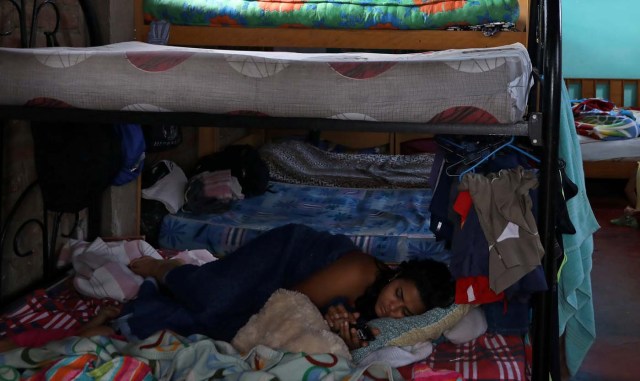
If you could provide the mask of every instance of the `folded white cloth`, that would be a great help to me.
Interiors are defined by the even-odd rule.
[[[475,307],[470,310],[459,322],[450,329],[443,332],[443,335],[450,341],[455,344],[460,344],[468,342],[478,337],[486,332],[488,326],[485,315],[482,309],[478,307]]]
[[[413,363],[424,359],[433,352],[433,345],[430,341],[426,341],[409,346],[386,346],[374,351],[369,354],[358,363],[358,367],[365,367],[370,365],[375,362],[383,362],[393,367],[399,367]]]
[[[199,266],[206,263],[219,259],[211,254],[208,250],[204,249],[194,250],[182,251],[175,255],[173,258],[182,260],[185,264],[191,264]]]
[[[70,239],[67,245],[72,257],[71,261],[76,272],[73,282],[77,291],[84,295],[99,298],[109,298],[123,302],[130,300],[136,296],[144,279],[130,270],[127,265],[134,259],[144,256],[150,256],[157,259],[163,258],[147,241],[139,240],[106,242],[98,237],[94,242],[89,242]],[[205,249],[183,251],[174,256],[187,264],[201,265],[218,259]]]
[[[171,214],[175,214],[184,205],[184,194],[188,181],[187,177],[181,168],[173,162],[166,160],[161,161],[167,166],[169,173],[157,181],[151,186],[142,190],[142,198],[162,202]]]
[[[145,241],[141,240],[104,242],[100,237],[90,243],[71,239],[68,244],[72,254],[71,260],[76,274],[74,278],[74,285],[78,292],[84,295],[99,298],[111,298],[122,302],[129,300],[137,295],[139,287],[143,280],[141,276],[135,274],[127,266],[131,260],[143,256],[150,256],[158,259],[162,259],[159,253],[149,244]]]

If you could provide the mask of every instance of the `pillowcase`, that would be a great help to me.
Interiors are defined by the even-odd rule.
[[[353,361],[357,363],[366,357],[371,353],[385,346],[408,346],[423,342],[437,339],[447,330],[451,328],[467,314],[473,306],[469,304],[453,304],[446,308],[436,308],[420,315],[407,317],[399,319],[387,318],[382,318],[371,320],[368,324],[372,327],[378,328],[381,331],[374,341],[369,342],[368,346],[359,348],[351,351]]]

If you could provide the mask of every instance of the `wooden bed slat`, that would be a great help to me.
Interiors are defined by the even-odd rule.
[[[295,29],[261,28],[234,28],[179,26],[175,25],[170,28],[169,45],[186,46],[225,46],[248,47],[329,48],[363,49],[435,50],[494,47],[523,41],[526,37],[526,32],[498,32],[495,36],[485,37],[480,31],[450,31],[364,30]],[[138,27],[137,40],[145,41],[149,31],[149,26]]]
[[[608,90],[608,94],[600,94],[620,107],[633,107],[640,108],[640,79],[589,79],[565,78],[566,87],[573,88],[578,87],[578,93],[573,95],[579,98],[590,98],[599,96],[597,92],[599,86],[603,86]]]
[[[609,80],[609,97],[610,101],[617,105],[623,106],[624,102],[624,89],[622,80]]]
[[[590,79],[586,79],[581,81],[581,93],[583,98],[592,98],[596,97],[596,84],[595,80]]]

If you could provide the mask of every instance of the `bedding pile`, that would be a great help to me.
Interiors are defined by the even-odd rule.
[[[519,4],[517,0],[482,0],[470,1],[448,0],[431,0],[418,2],[411,0],[388,1],[384,0],[357,0],[349,1],[307,0],[295,3],[281,0],[239,0],[231,2],[225,1],[187,2],[180,0],[144,0],[143,10],[146,21],[161,20],[177,25],[224,27],[270,27],[344,29],[443,29],[453,26],[463,26],[484,24],[494,22],[517,22],[519,14]]]
[[[589,98],[572,102],[572,107],[575,125],[577,133],[581,135],[600,140],[612,140],[633,139],[640,136],[640,110],[629,108],[622,108],[617,106],[612,102],[598,98]]]
[[[378,380],[403,380],[397,370],[381,363],[361,368],[355,366],[345,358],[331,354],[311,354],[286,352],[259,345],[242,355],[227,342],[215,341],[201,335],[179,336],[169,331],[161,331],[138,343],[134,344],[115,338],[100,336],[88,338],[71,337],[48,344],[38,349],[22,348],[0,354],[0,362],[4,379],[49,380],[53,379],[132,380],[148,381],[155,380],[191,380],[228,379],[254,381],[298,381],[310,378],[321,379],[360,380],[370,378]]]
[[[64,375],[77,378],[88,377],[98,380],[124,379],[131,380],[173,380],[189,378],[198,379],[218,376],[237,377],[241,372],[246,380],[268,380],[275,379],[297,381],[304,379],[303,372],[312,372],[344,380],[398,380],[403,379],[424,380],[416,375],[443,375],[448,370],[460,372],[458,376],[465,380],[524,380],[530,357],[530,348],[520,337],[486,333],[469,342],[458,344],[439,342],[424,348],[422,358],[415,354],[411,363],[405,362],[408,357],[399,347],[383,362],[355,364],[343,356],[326,353],[308,354],[277,349],[259,344],[246,351],[240,351],[228,343],[209,339],[200,335],[183,337],[169,331],[161,331],[140,342],[128,342],[120,336],[68,337],[44,344],[38,348],[19,348],[0,354],[3,376],[28,380],[51,379]],[[64,287],[49,295],[41,289],[28,298],[30,302],[12,313],[15,322],[28,316],[41,316],[40,324],[59,324],[66,320],[61,318],[65,305],[78,307],[77,315],[66,322],[78,326],[80,320],[87,320],[100,305],[105,305],[110,300],[81,297],[70,288]],[[8,314],[1,319],[3,333],[25,329],[9,323]],[[375,354],[386,357],[392,352],[386,351]],[[398,365],[397,371],[392,365],[395,361]]]

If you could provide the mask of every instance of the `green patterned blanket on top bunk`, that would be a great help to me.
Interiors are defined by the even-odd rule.
[[[145,22],[162,20],[176,25],[239,27],[274,27],[328,29],[389,29],[430,30],[491,24],[498,23],[515,24],[519,15],[519,5],[517,0],[189,0],[144,0],[143,7]]]

